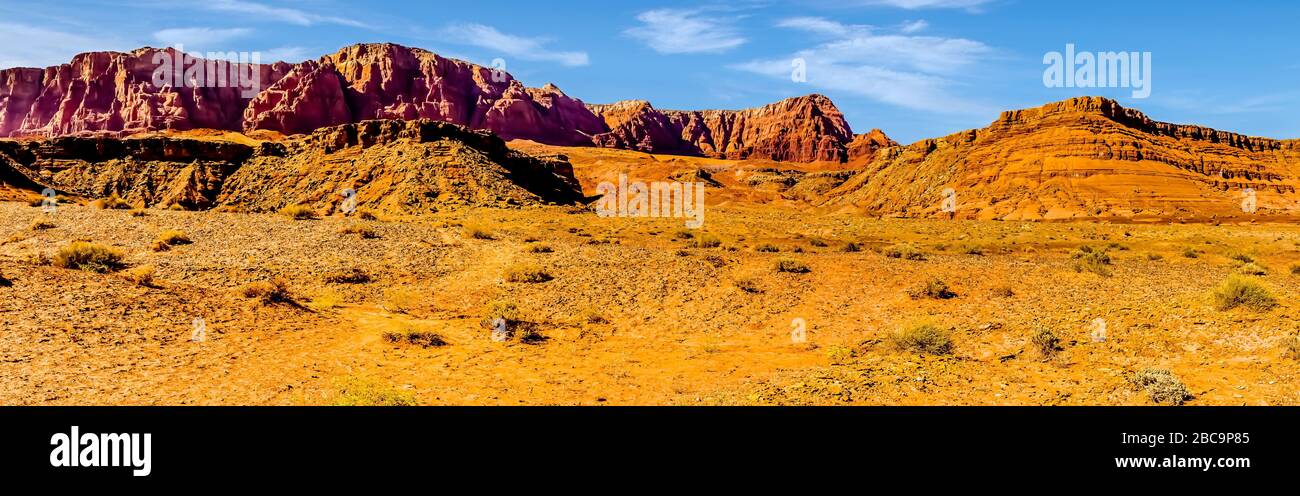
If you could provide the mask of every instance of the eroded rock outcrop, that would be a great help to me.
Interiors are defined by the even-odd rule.
[[[375,120],[324,128],[292,140],[251,144],[161,136],[119,139],[101,135],[22,141],[0,140],[0,178],[7,183],[21,183],[33,194],[45,187],[92,199],[116,194],[135,206],[180,206],[197,209],[229,205],[255,211],[273,211],[288,205],[308,204],[325,213],[341,209],[345,190],[354,190],[358,207],[396,213],[426,212],[452,205],[502,206],[550,203],[565,204],[577,202],[582,194],[569,163],[562,157],[534,157],[509,149],[501,138],[492,134],[438,121]]]
[[[1004,113],[988,127],[902,146],[882,148],[864,170],[827,194],[824,204],[835,206],[853,206],[877,215],[946,216],[942,209],[946,189],[954,190],[958,218],[1025,220],[1097,217],[1127,219],[1172,219],[1203,220],[1233,217],[1259,217],[1300,214],[1300,197],[1296,192],[1300,162],[1300,142],[1251,137],[1202,127],[1161,123],[1106,98],[1085,97]],[[1243,212],[1242,203],[1251,190],[1256,194],[1257,213]]]
[[[855,137],[842,114],[827,97],[815,94],[786,100],[753,109],[688,111],[658,110],[645,101],[628,101],[607,105],[593,105],[589,107],[602,118],[611,130],[592,139],[600,146],[630,149],[653,153],[690,154],[729,159],[762,159],[797,162],[831,161],[842,162],[849,159],[847,146]]]

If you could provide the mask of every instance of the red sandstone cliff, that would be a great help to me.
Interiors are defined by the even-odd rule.
[[[176,55],[171,49],[142,48],[129,53],[97,52],[77,55],[71,63],[42,70],[22,68],[0,71],[0,137],[30,135],[55,136],[104,131],[118,136],[155,130],[208,128],[232,131],[272,130],[286,134],[306,134],[320,128],[373,119],[437,120],[490,131],[507,140],[526,139],[554,145],[618,147],[656,153],[697,155],[732,159],[755,158],[800,162],[825,161],[843,162],[871,152],[889,140],[881,134],[859,145],[840,111],[826,96],[810,95],[747,110],[661,111],[642,101],[589,106],[551,85],[529,89],[507,73],[396,44],[358,44],[313,61],[259,65],[260,85],[254,97],[246,98],[239,87],[181,87],[153,82],[156,54]]]

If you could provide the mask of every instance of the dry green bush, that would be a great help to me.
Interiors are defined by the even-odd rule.
[[[1181,405],[1193,397],[1188,389],[1170,370],[1148,368],[1133,374],[1128,380],[1135,390],[1145,390],[1153,402],[1164,405]]]
[[[82,270],[101,273],[114,271],[121,268],[124,255],[121,251],[105,245],[82,241],[75,241],[58,251],[52,261],[53,265],[64,268]]]

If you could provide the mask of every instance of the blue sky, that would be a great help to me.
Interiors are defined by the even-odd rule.
[[[1259,136],[1300,139],[1300,43],[1295,42],[1300,3],[1288,0],[1225,3],[1207,0],[1062,2],[1042,0],[744,0],[712,3],[649,0],[528,2],[475,0],[460,1],[356,2],[341,0],[46,0],[0,0],[0,67],[50,65],[66,61],[76,52],[184,44],[188,51],[261,51],[264,57],[297,61],[316,57],[353,43],[392,41],[487,65],[501,57],[509,71],[531,87],[553,82],[571,95],[596,104],[640,97],[663,109],[744,108],[808,93],[826,93],[844,111],[856,133],[879,127],[902,143],[987,125],[1004,109],[1026,108],[1079,95],[1109,95],[1162,121],[1197,124]],[[1131,88],[1048,88],[1043,84],[1044,54],[1064,51],[1068,42],[1085,52],[1151,52],[1151,97],[1134,100]],[[804,60],[807,81],[791,81],[792,60]]]

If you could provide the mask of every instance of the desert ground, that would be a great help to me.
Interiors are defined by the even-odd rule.
[[[0,405],[1078,405],[1300,405],[1299,318],[1300,227],[1283,223],[1189,223],[1027,222],[886,218],[812,208],[743,178],[772,164],[659,156],[617,150],[565,149],[515,142],[520,149],[568,154],[585,192],[618,171],[635,170],[651,181],[686,168],[708,168],[721,186],[709,188],[704,228],[688,229],[675,218],[603,218],[581,206],[454,207],[416,216],[325,216],[301,219],[274,213],[95,208],[87,202],[66,203],[50,214],[25,202],[0,202]],[[102,272],[59,267],[59,251],[79,240],[102,244],[121,252],[121,265]],[[1246,277],[1266,290],[1273,302],[1225,309],[1215,292],[1234,277]],[[494,317],[510,320],[510,339],[492,340]],[[178,231],[190,242],[161,243],[165,231]],[[801,322],[806,339],[794,338]]]

